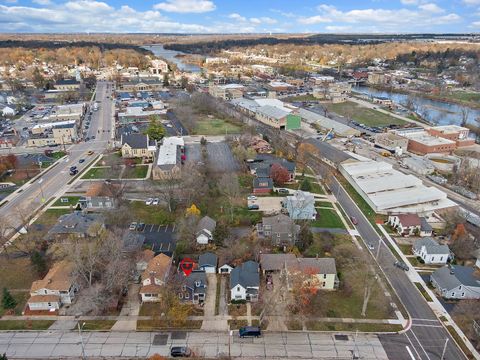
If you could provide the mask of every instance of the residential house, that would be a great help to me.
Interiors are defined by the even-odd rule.
[[[106,182],[95,182],[90,185],[86,192],[84,196],[79,199],[80,208],[86,211],[93,211],[110,210],[116,207],[116,199],[119,195],[121,191],[121,187],[117,184],[110,183]]]
[[[435,271],[430,277],[431,283],[439,294],[446,299],[454,299],[458,300],[463,299],[480,299],[480,277],[474,267],[460,266],[445,266]]]
[[[44,278],[33,282],[30,291],[30,298],[27,303],[28,309],[31,311],[57,311],[64,304],[71,304],[74,298],[78,288],[73,279],[72,275],[73,264],[65,261],[55,263]]]
[[[300,230],[300,226],[294,223],[294,222],[290,217],[283,214],[278,215],[269,217],[263,217],[261,222],[256,225],[258,235],[269,238],[274,246],[294,246],[297,241]]]
[[[218,259],[217,255],[214,254],[210,252],[206,252],[208,253],[201,254],[199,257],[198,264],[198,268],[201,270],[205,271],[205,273],[211,273],[215,274],[217,270]]]
[[[270,177],[270,171],[271,167],[275,164],[281,165],[283,167],[288,171],[289,175],[289,181],[293,181],[295,179],[296,167],[295,163],[279,157],[269,154],[257,154],[255,158],[251,161],[249,161],[248,165],[251,173],[259,177]]]
[[[165,73],[168,73],[168,64],[164,61],[160,59],[152,59],[151,62],[149,69],[150,72],[154,75],[161,75]]]
[[[317,289],[331,290],[338,289],[339,281],[337,274],[335,259],[331,258],[298,258],[293,254],[290,253],[286,254],[260,254],[260,264],[261,268],[264,273],[279,272],[286,274],[287,282],[290,291],[301,282]]]
[[[259,263],[252,261],[248,261],[243,263],[232,270],[230,274],[230,282],[231,300],[244,300],[253,302],[258,300],[260,283],[259,272]]]
[[[153,159],[155,155],[157,148],[157,144],[155,140],[151,140],[148,135],[140,134],[135,134],[123,135],[122,133],[121,140],[121,152],[123,158],[134,158]]]
[[[189,276],[184,277],[183,282],[181,289],[178,293],[179,298],[184,302],[191,302],[194,304],[202,304],[206,301],[207,285],[207,280],[205,271],[196,270],[191,272]]]
[[[213,233],[215,229],[216,225],[216,221],[211,218],[207,216],[204,216],[198,223],[197,225],[196,236],[197,243],[200,244],[204,245],[209,243],[209,242],[213,241]]]
[[[221,274],[230,274],[231,272],[234,268],[230,265],[227,263],[224,264],[218,268],[218,273]]]
[[[141,297],[142,302],[156,302],[160,301],[160,295],[162,287],[165,285],[169,274],[172,262],[172,258],[164,254],[159,254],[149,261],[147,266],[141,276],[142,286],[139,293]]]
[[[400,214],[398,215],[393,215],[388,217],[388,222],[392,227],[396,229],[399,234],[403,236],[418,235],[420,234],[421,221],[420,217],[416,214]]]
[[[440,245],[438,242],[431,238],[427,237],[422,239],[416,240],[412,248],[412,250],[414,255],[421,258],[426,264],[446,264],[449,258],[451,253],[449,247],[446,245]]]
[[[267,177],[255,177],[253,180],[253,193],[257,195],[266,194],[270,194],[270,193],[273,189],[273,181],[271,178]]]
[[[313,194],[299,190],[292,195],[286,196],[283,206],[285,207],[290,217],[295,220],[315,220],[317,213],[315,207],[315,199]]]
[[[185,152],[184,141],[182,137],[169,137],[164,139],[158,150],[155,163],[152,170],[152,175],[154,180],[158,180],[176,178],[180,177],[181,173],[181,167],[185,160]]]
[[[92,237],[96,236],[105,228],[103,216],[98,214],[89,214],[78,211],[60,216],[56,223],[48,232],[46,236],[46,240],[65,240],[70,236],[81,238]]]

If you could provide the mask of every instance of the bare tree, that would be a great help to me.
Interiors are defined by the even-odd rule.
[[[470,109],[466,107],[462,107],[461,112],[461,126],[465,127],[467,125],[469,118],[470,113]]]

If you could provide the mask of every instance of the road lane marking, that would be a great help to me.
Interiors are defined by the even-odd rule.
[[[412,318],[413,321],[427,321],[434,322],[438,322],[438,320],[436,319],[426,319],[416,318]]]
[[[415,358],[412,352],[409,347],[410,346],[406,346],[407,351],[409,354],[412,360],[415,360]]]
[[[421,327],[430,327],[443,328],[443,326],[439,325],[422,324],[412,324],[412,326]]]
[[[425,355],[426,355],[427,359],[431,360],[427,353],[425,349],[414,332],[412,329],[411,332],[417,341]]]
[[[415,352],[420,360],[422,359],[419,353],[413,344],[411,340],[408,335],[408,333],[405,333],[405,335],[412,347]]]

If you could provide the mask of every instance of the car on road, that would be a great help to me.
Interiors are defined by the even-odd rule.
[[[373,244],[369,243],[367,246],[369,250],[374,250],[375,248]]]
[[[190,357],[192,353],[191,349],[185,346],[175,346],[171,348],[170,355],[173,357]]]
[[[247,197],[247,200],[257,200],[257,197],[255,195],[251,195]]]
[[[81,158],[83,159],[79,159],[79,163],[81,163],[85,162],[85,159]]]
[[[152,205],[158,205],[159,203],[159,198],[154,198],[156,199],[153,199]]]
[[[357,221],[356,217],[352,216],[350,216],[350,221],[351,219],[352,224],[357,225],[358,223],[358,219]]]
[[[92,138],[92,140],[96,138],[95,136],[90,137]]]
[[[257,337],[261,336],[261,331],[260,327],[252,326],[244,326],[246,327],[241,327],[239,330],[239,335],[241,338],[248,337]]]
[[[408,265],[403,262],[404,261],[397,261],[399,260],[395,261],[394,266],[395,266],[405,271],[409,271],[409,269]]]
[[[78,169],[70,169],[69,175],[70,174],[72,176],[76,175],[78,173]]]
[[[148,198],[145,202],[146,205],[152,205],[153,201],[153,198]]]
[[[77,166],[71,166],[70,168],[70,172],[71,171],[77,170]]]
[[[137,222],[132,222],[129,227],[129,230],[133,230],[132,231],[136,230],[137,226]]]
[[[87,155],[92,155],[95,153],[91,150],[87,152]]]
[[[255,204],[252,204],[248,205],[248,210],[259,210],[259,205]]]
[[[142,231],[144,230],[146,225],[144,224],[146,223],[138,223],[137,227],[136,228],[137,231]]]

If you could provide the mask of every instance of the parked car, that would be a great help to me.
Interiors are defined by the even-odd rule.
[[[159,203],[159,198],[154,198],[156,199],[153,199],[152,205],[158,205]]]
[[[284,188],[279,188],[281,189],[277,189],[277,193],[282,194],[289,194],[289,190]]]
[[[85,162],[85,159],[81,158],[83,159],[79,159],[79,163],[81,163]]]
[[[241,327],[239,330],[239,335],[241,338],[248,337],[257,337],[261,336],[261,330],[259,327],[251,326],[244,326],[246,327]]]
[[[189,348],[185,346],[176,346],[171,348],[171,352],[170,353],[172,357],[190,357],[192,353],[190,349],[191,348]]]
[[[153,201],[153,198],[148,198],[145,203],[147,205],[152,205]]]
[[[358,219],[357,221],[356,217],[350,216],[350,219],[353,224],[356,225],[358,224]]]
[[[397,261],[399,260],[395,261],[394,265],[405,271],[409,271],[409,269],[408,265],[403,262],[404,261]]]
[[[257,197],[255,195],[251,195],[247,197],[247,200],[257,200]]]
[[[129,230],[136,230],[137,226],[137,222],[132,222],[129,227]]]
[[[255,204],[250,204],[252,205],[248,205],[248,210],[259,210],[259,205]]]
[[[137,227],[136,228],[137,231],[142,231],[144,230],[146,225],[144,224],[146,223],[138,223]]]

